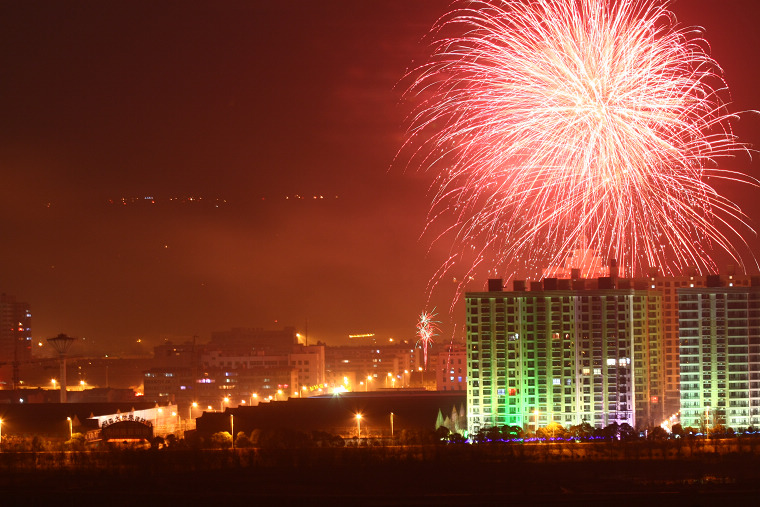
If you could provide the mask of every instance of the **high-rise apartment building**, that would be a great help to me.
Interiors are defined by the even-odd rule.
[[[655,269],[647,279],[650,289],[659,291],[662,295],[662,308],[663,328],[662,332],[664,399],[664,408],[666,417],[677,413],[680,409],[680,397],[679,302],[678,291],[684,289],[707,287],[708,278],[715,279],[714,277],[698,274],[695,269],[687,269],[683,274],[674,276],[665,276],[657,274]],[[748,287],[751,283],[751,277],[746,275],[737,275],[732,268],[728,268],[725,274],[719,276],[720,284],[726,287]]]
[[[31,313],[29,305],[23,302],[18,302],[14,296],[0,294],[0,363],[12,365],[12,383],[16,384],[18,380],[18,364],[31,360],[31,346],[32,342],[31,329]]]
[[[599,428],[615,422],[643,428],[662,421],[661,344],[661,294],[640,283],[614,277],[594,279],[545,279],[541,282],[514,281],[514,291],[504,292],[501,280],[490,280],[487,292],[466,293],[467,330],[468,430],[471,435],[486,427],[513,425],[531,429],[555,421],[566,426],[587,422]]]
[[[680,334],[680,379],[681,425],[707,429],[719,424],[735,428],[742,428],[760,424],[760,277],[750,278],[750,286],[737,285],[732,275],[705,277],[705,287],[684,287],[677,290]]]

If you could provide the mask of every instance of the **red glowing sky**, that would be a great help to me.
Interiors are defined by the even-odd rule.
[[[428,251],[430,237],[420,240],[428,204],[430,176],[392,165],[403,138],[404,106],[398,82],[426,53],[425,34],[450,1],[381,0],[172,2],[3,2],[0,6],[0,66],[3,76],[0,80],[0,290],[32,304],[34,337],[41,339],[63,332],[93,341],[101,351],[120,350],[140,337],[148,344],[197,334],[203,342],[211,331],[235,327],[304,327],[308,318],[310,338],[343,343],[350,332],[413,339],[418,313],[437,304],[447,342],[461,313],[447,314],[454,287],[444,284],[427,305],[426,284],[445,255],[445,244]],[[704,25],[715,58],[723,65],[737,111],[760,108],[758,64],[760,9],[753,0],[681,0],[672,7],[682,23]],[[760,146],[760,115],[744,115],[735,125],[737,135]],[[224,207],[163,205],[169,197],[185,195],[228,199]],[[726,190],[758,224],[760,215],[757,192]],[[107,202],[125,197],[155,196],[156,206],[110,206]],[[738,159],[737,167],[757,173],[758,163]],[[284,200],[298,194],[310,199]]]

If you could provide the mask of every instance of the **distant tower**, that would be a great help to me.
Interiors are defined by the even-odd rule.
[[[66,363],[66,355],[69,349],[75,340],[75,339],[64,334],[60,334],[54,338],[50,338],[46,341],[51,344],[58,353],[61,360],[60,398],[61,403],[67,403]]]

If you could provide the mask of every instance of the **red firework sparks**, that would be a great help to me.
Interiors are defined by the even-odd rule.
[[[462,261],[471,276],[482,263],[500,275],[519,264],[529,268],[561,264],[567,252],[582,245],[617,260],[621,273],[631,277],[649,267],[660,267],[666,272],[677,272],[688,266],[714,271],[713,249],[726,251],[743,266],[737,245],[744,245],[740,232],[749,227],[741,210],[709,185],[707,177],[757,184],[753,178],[717,167],[716,159],[748,150],[734,138],[730,128],[726,86],[719,65],[710,57],[697,29],[679,27],[665,0],[486,0],[467,3],[440,19],[433,32],[436,42],[431,60],[411,74],[409,93],[422,101],[413,116],[407,146],[417,146],[414,162],[437,173],[436,188],[428,225],[444,223],[445,232],[435,239],[452,238],[454,255],[439,269],[437,280]]]
[[[418,344],[423,350],[423,359],[425,370],[427,367],[428,348],[434,343],[433,337],[438,335],[439,330],[438,326],[439,322],[435,320],[436,315],[435,311],[431,312],[427,312],[423,311],[420,316],[417,325]]]

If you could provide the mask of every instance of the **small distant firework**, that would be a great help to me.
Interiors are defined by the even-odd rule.
[[[433,337],[438,335],[439,330],[438,326],[439,322],[435,320],[436,316],[435,309],[431,312],[422,311],[417,324],[417,334],[419,338],[417,343],[423,350],[423,358],[424,368],[427,369],[428,349],[434,342]]]
[[[716,159],[748,150],[736,140],[729,125],[728,94],[720,67],[710,56],[698,29],[679,27],[667,0],[470,0],[440,19],[433,31],[435,46],[429,62],[412,72],[408,94],[419,99],[406,144],[414,149],[414,164],[433,170],[437,176],[428,225],[444,226],[432,235],[453,238],[452,254],[439,271],[438,280],[463,261],[470,274],[481,264],[500,274],[519,264],[531,270],[540,265],[560,265],[568,251],[583,245],[619,262],[621,275],[634,276],[653,266],[672,273],[689,266],[714,271],[713,249],[724,250],[743,265],[738,246],[746,245],[739,230],[750,227],[739,207],[717,192],[708,178],[756,183],[751,177],[717,167]],[[459,277],[460,290],[468,276]]]

